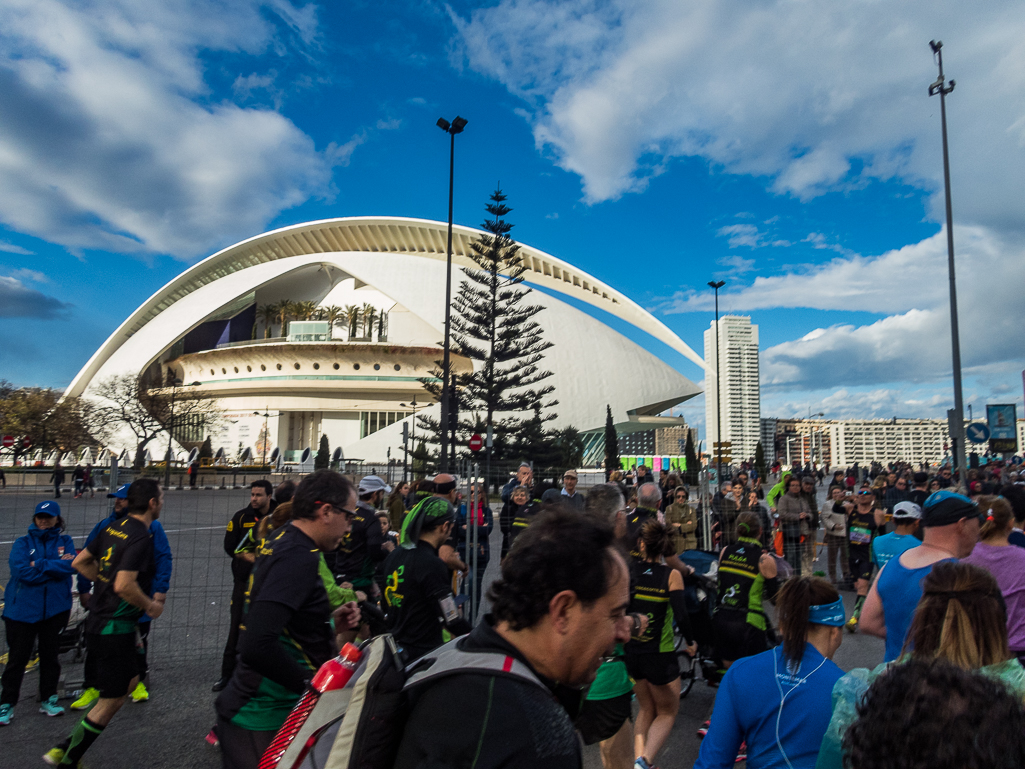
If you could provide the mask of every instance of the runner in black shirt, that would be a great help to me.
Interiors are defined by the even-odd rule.
[[[321,664],[336,654],[329,599],[319,572],[320,552],[334,550],[345,535],[355,514],[356,494],[350,482],[335,471],[321,470],[305,478],[299,485],[292,501],[293,520],[276,532],[259,550],[246,599],[239,644],[238,664],[229,683],[216,702],[218,736],[226,769],[253,769]],[[359,612],[354,603],[345,604],[335,612],[335,626],[346,629],[359,625]]]
[[[142,478],[132,483],[127,493],[128,514],[105,527],[93,541],[75,557],[73,565],[80,574],[95,583],[86,629],[88,653],[93,656],[100,698],[67,738],[45,754],[44,761],[52,765],[64,764],[77,767],[83,755],[121,707],[138,680],[138,619],[144,612],[153,619],[158,618],[163,611],[163,600],[149,598],[148,593],[154,570],[152,541],[149,532],[149,525],[160,516],[163,496],[158,483],[154,479]]]
[[[399,547],[385,561],[387,583],[384,596],[389,618],[393,626],[392,632],[407,661],[411,662],[438,647],[444,642],[443,627],[453,636],[469,633],[471,627],[458,614],[446,565],[438,556],[438,549],[450,536],[455,520],[454,510],[446,499],[433,497],[419,504],[406,518]]]
[[[222,659],[221,676],[211,689],[216,692],[221,691],[229,681],[236,663],[238,637],[245,592],[255,558],[257,528],[261,519],[273,510],[272,487],[269,481],[259,478],[250,485],[250,504],[233,515],[226,528],[223,545],[225,553],[231,558],[231,568],[233,579],[233,588],[230,607],[230,627]]]
[[[338,584],[348,582],[355,589],[371,595],[376,564],[385,558],[387,552],[382,549],[383,533],[377,519],[375,506],[390,488],[377,476],[367,476],[360,481],[361,497],[358,501],[350,529],[335,551],[325,554],[326,561]]]

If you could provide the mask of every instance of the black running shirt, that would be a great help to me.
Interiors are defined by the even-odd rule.
[[[123,600],[115,591],[116,574],[121,571],[138,572],[136,580],[144,593],[149,594],[154,573],[153,546],[148,526],[133,516],[128,515],[113,521],[103,528],[87,548],[98,562],[98,574],[90,604],[85,626],[86,633],[106,635],[119,635],[133,633],[143,610]]]

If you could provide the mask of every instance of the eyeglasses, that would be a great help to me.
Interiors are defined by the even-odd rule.
[[[357,514],[357,511],[347,509],[343,507],[337,507],[332,503],[317,501],[315,505],[330,507],[332,511],[338,514],[346,516],[346,520],[351,524]]]

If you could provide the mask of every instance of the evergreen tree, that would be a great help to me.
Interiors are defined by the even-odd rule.
[[[549,410],[558,404],[554,399],[546,400],[555,388],[542,383],[552,374],[541,366],[545,353],[553,344],[543,340],[543,330],[534,317],[544,308],[525,303],[532,289],[521,287],[526,268],[519,253],[519,246],[509,235],[513,225],[503,218],[512,210],[505,205],[506,196],[497,188],[485,209],[492,217],[481,225],[486,232],[471,243],[470,257],[478,267],[463,269],[464,277],[453,303],[451,320],[453,351],[478,363],[474,371],[456,378],[452,404],[459,414],[457,443],[462,444],[474,430],[484,431],[489,424],[493,426],[495,443],[492,455],[495,460],[511,459],[510,449],[544,440],[543,425],[556,416]],[[420,381],[436,400],[441,400],[440,364],[431,377]],[[438,420],[424,416],[420,422],[430,435],[439,436]],[[532,412],[532,416],[525,418],[521,414]]]
[[[692,431],[688,429],[685,447],[685,458],[686,466],[685,479],[687,484],[692,485],[696,485],[698,480],[698,473],[700,468],[700,464],[697,456],[695,450]]]
[[[203,442],[198,453],[198,458],[203,459],[212,459],[213,455],[212,444],[210,436],[207,436]]]
[[[413,479],[426,477],[435,462],[435,459],[428,450],[426,444],[425,439],[420,438],[417,443],[411,454],[411,470]]]
[[[604,434],[605,448],[605,474],[607,481],[613,471],[620,469],[621,463],[618,445],[618,435],[615,427],[610,405],[607,405],[607,415]]]
[[[766,465],[764,448],[760,440],[756,445],[754,461],[754,465],[758,474],[760,483],[764,483],[768,474]]]
[[[316,470],[328,468],[330,463],[330,453],[329,442],[326,434],[322,434],[319,444],[319,448],[314,459],[314,469]]]

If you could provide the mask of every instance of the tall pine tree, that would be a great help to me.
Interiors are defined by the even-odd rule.
[[[607,415],[604,433],[605,449],[605,474],[607,481],[613,471],[620,469],[621,465],[618,443],[618,435],[615,427],[610,405],[607,404]]]
[[[693,432],[688,428],[685,449],[685,460],[686,464],[685,479],[687,484],[692,485],[696,485],[698,481],[698,475],[700,468],[700,463],[696,453],[693,438]]]
[[[478,267],[464,269],[458,295],[454,298],[451,322],[453,351],[474,361],[474,371],[457,377],[455,399],[459,414],[457,442],[462,445],[471,433],[484,431],[490,423],[495,434],[493,458],[499,460],[530,454],[544,443],[543,425],[556,416],[550,410],[559,402],[549,398],[554,388],[543,383],[552,373],[542,368],[543,355],[553,344],[544,340],[542,326],[533,318],[544,308],[525,302],[532,290],[521,286],[526,268],[519,253],[519,246],[509,235],[513,226],[503,218],[512,210],[505,205],[506,196],[497,188],[485,209],[493,217],[482,224],[484,233],[471,243],[470,257]],[[441,395],[441,372],[435,370],[433,378],[421,380],[425,388],[438,400]],[[429,433],[438,436],[438,421],[424,416],[420,422]]]

